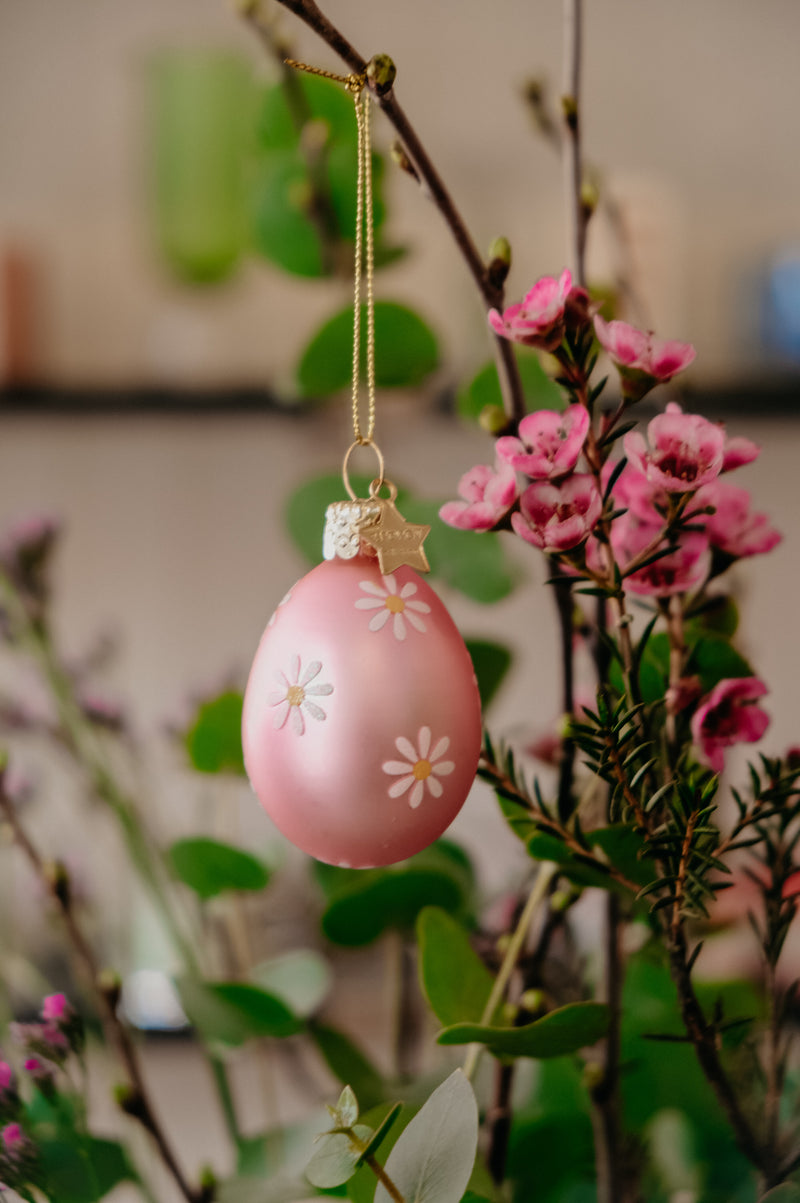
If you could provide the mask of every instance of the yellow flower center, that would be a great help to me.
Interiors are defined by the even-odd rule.
[[[418,781],[422,781],[428,778],[432,771],[432,766],[430,761],[426,759],[420,759],[414,766],[412,770],[414,778]]]
[[[293,685],[288,688],[286,699],[290,706],[300,706],[305,698],[305,692],[302,686],[298,685]]]
[[[389,595],[386,600],[385,607],[392,613],[402,613],[405,608],[405,601],[400,597],[396,595]]]

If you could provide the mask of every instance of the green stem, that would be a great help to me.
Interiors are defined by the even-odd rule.
[[[530,893],[515,930],[510,940],[502,963],[479,1022],[482,1027],[490,1024],[498,1005],[502,1000],[511,977],[523,948],[528,931],[536,912],[546,897],[552,880],[557,871],[557,866],[550,862],[542,862]],[[463,1069],[465,1076],[471,1080],[476,1068],[483,1046],[477,1042],[469,1046]]]

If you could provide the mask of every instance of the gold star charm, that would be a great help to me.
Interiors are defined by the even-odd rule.
[[[422,545],[431,530],[428,525],[410,523],[403,518],[391,500],[381,499],[381,514],[377,521],[361,528],[360,534],[364,542],[375,550],[378,557],[381,574],[385,575],[402,566],[407,566],[421,572],[430,572],[430,567]]]

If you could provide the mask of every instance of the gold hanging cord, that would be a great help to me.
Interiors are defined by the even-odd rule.
[[[383,458],[373,440],[376,408],[375,389],[374,263],[373,197],[370,119],[370,103],[365,74],[341,75],[288,58],[284,62],[290,67],[344,84],[354,99],[357,128],[357,181],[354,271],[354,308],[352,397],[351,404],[354,446],[371,446],[378,456],[380,467],[379,483],[383,484]],[[367,409],[366,433],[361,425],[360,377],[362,277],[365,277]]]

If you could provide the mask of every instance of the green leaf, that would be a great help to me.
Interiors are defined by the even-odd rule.
[[[403,1197],[416,1203],[459,1203],[469,1183],[476,1154],[478,1133],[478,1108],[471,1085],[461,1070],[456,1070],[431,1096],[397,1141],[385,1165],[386,1173]],[[379,1181],[373,1203],[390,1203],[390,1195]]]
[[[345,1085],[335,1106],[335,1123],[337,1127],[352,1127],[358,1119],[359,1113],[358,1101],[351,1086]]]
[[[212,898],[226,891],[259,891],[265,888],[269,880],[269,873],[265,865],[250,853],[234,846],[203,837],[178,840],[168,850],[169,863],[175,876],[204,899]]]
[[[136,1179],[125,1149],[116,1142],[72,1133],[68,1138],[37,1141],[38,1151],[47,1185],[49,1197],[61,1203],[94,1203],[105,1196],[122,1181]]]
[[[735,634],[739,624],[739,613],[737,605],[731,597],[724,595],[717,595],[708,599],[700,611],[687,621],[685,627],[686,638],[690,645],[702,634],[711,633],[729,639]]]
[[[468,639],[466,645],[473,662],[477,678],[482,709],[486,711],[501,685],[511,665],[512,657],[510,650],[505,646],[496,642],[478,639]]]
[[[238,982],[205,983],[184,977],[177,983],[182,1004],[190,1020],[208,1041],[237,1047],[252,1037],[285,1037],[301,1031],[304,1025],[291,1012],[280,999],[253,985]]]
[[[410,387],[418,385],[439,365],[439,349],[435,335],[421,318],[407,307],[392,302],[383,301],[375,303],[375,337],[376,383],[379,388]],[[297,371],[298,386],[304,397],[326,396],[350,386],[352,371],[353,309],[348,306],[326,322],[312,338],[302,355]],[[362,338],[361,378],[366,378],[366,338]],[[366,330],[366,314],[362,305],[362,329]]]
[[[432,565],[432,576],[478,602],[489,603],[502,599],[513,590],[518,578],[497,535],[455,530],[438,519],[440,503],[411,497],[406,490],[398,489],[397,506],[408,521],[432,526],[425,547]],[[308,480],[295,489],[288,499],[285,514],[290,537],[309,563],[315,565],[320,562],[325,511],[332,502],[344,500],[344,490],[341,475],[330,473]],[[351,483],[358,496],[367,497],[371,477],[351,474]]]
[[[387,929],[410,931],[420,910],[427,905],[437,905],[449,910],[457,910],[462,902],[461,894],[452,877],[439,871],[412,867],[397,871],[381,872],[368,878],[360,888],[354,888],[334,899],[322,916],[322,930],[328,939],[339,945],[355,947],[371,943]]]
[[[206,773],[230,772],[245,776],[241,737],[241,727],[243,696],[239,691],[227,690],[215,698],[201,704],[193,722],[184,736],[186,748],[192,765],[196,770]]]
[[[369,943],[387,929],[410,931],[420,910],[427,905],[441,906],[452,913],[467,915],[471,910],[475,881],[471,862],[461,848],[447,840],[440,840],[408,860],[387,868],[363,871],[337,869],[329,866],[315,869],[315,875],[324,887],[330,902],[322,917],[322,930],[332,942],[348,946],[357,946]]]
[[[643,860],[641,856],[644,846],[641,835],[628,825],[618,824],[588,832],[587,839],[590,845],[599,847],[611,863],[633,882],[645,887],[652,879],[652,861]]]
[[[761,1197],[760,1203],[800,1203],[800,1186],[790,1183],[784,1183],[769,1191]]]
[[[310,118],[327,127],[328,141],[356,147],[357,130],[351,97],[339,84],[320,77],[296,74],[290,86],[299,88]],[[258,120],[259,145],[266,150],[283,150],[296,148],[299,144],[300,132],[288,104],[286,88],[281,83],[265,88]]]
[[[722,679],[750,677],[754,675],[752,667],[732,646],[725,638],[706,635],[698,640],[691,652],[686,668],[686,674],[697,673],[700,677],[704,693],[710,692]]]
[[[256,251],[275,265],[292,274],[312,278],[326,275],[320,234],[307,212],[310,189],[306,164],[298,149],[273,154],[255,166],[252,187],[252,237]]]
[[[394,1104],[377,1129],[374,1130],[367,1146],[360,1155],[358,1165],[363,1165],[368,1157],[372,1157],[383,1143],[401,1112],[403,1105],[399,1102]]]
[[[489,604],[501,600],[511,593],[520,576],[512,567],[498,533],[465,531],[448,526],[438,518],[441,502],[408,498],[400,508],[407,521],[431,525],[431,531],[425,545],[434,577],[478,603]]]
[[[592,1045],[606,1033],[610,1016],[607,1005],[591,1002],[566,1004],[533,1023],[513,1028],[461,1023],[446,1028],[437,1036],[440,1044],[482,1043],[495,1055],[532,1057],[540,1059],[564,1055]]]
[[[559,410],[564,409],[564,399],[560,389],[546,374],[535,351],[530,351],[514,347],[528,410],[550,409]],[[461,417],[476,420],[487,406],[502,407],[502,395],[495,363],[491,361],[484,365],[468,385],[461,389],[457,398],[457,410]]]
[[[480,1022],[493,985],[493,977],[472,948],[463,927],[442,910],[434,907],[426,907],[420,914],[417,921],[417,936],[419,947],[419,971],[423,990],[432,1009],[441,1023],[448,1026],[462,1022]]]
[[[290,536],[309,564],[316,565],[321,559],[325,511],[330,504],[344,499],[345,493],[341,473],[331,473],[307,480],[293,491],[286,504],[285,517]],[[352,474],[351,483],[356,494],[361,497],[367,497],[371,478]]]
[[[318,1147],[305,1171],[306,1176],[312,1185],[322,1188],[332,1188],[347,1182],[356,1172],[362,1148],[346,1133],[325,1134],[319,1141]],[[362,1145],[368,1142],[372,1134],[372,1130],[364,1125],[356,1125],[353,1129],[353,1134]]]
[[[329,964],[318,952],[306,949],[296,949],[261,963],[253,969],[251,976],[255,984],[283,1001],[296,1017],[306,1018],[317,1011],[330,991],[332,976]]]
[[[314,1021],[308,1024],[308,1031],[334,1076],[342,1083],[350,1084],[365,1111],[378,1104],[384,1097],[385,1093],[381,1075],[359,1048],[346,1035],[327,1025]]]

